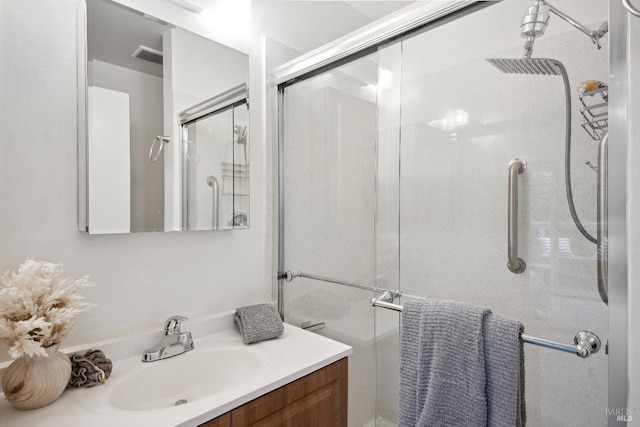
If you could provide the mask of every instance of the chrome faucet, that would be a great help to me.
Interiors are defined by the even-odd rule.
[[[167,319],[165,323],[165,328],[164,335],[159,343],[155,346],[144,351],[142,357],[142,362],[148,362],[155,361],[178,355],[191,350],[194,348],[192,337],[190,332],[181,332],[181,322],[189,318],[178,315],[174,315]]]

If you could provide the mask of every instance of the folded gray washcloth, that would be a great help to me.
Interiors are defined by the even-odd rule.
[[[269,304],[256,304],[237,308],[234,320],[234,324],[236,328],[242,336],[245,344],[248,344],[278,337],[283,334],[284,328],[282,321],[273,305]]]

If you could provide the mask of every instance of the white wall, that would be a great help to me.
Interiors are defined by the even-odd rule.
[[[264,147],[261,143],[252,144],[252,187],[257,190],[251,195],[252,229],[232,232],[145,233],[122,235],[91,236],[77,231],[78,215],[77,149],[76,22],[77,0],[59,0],[54,3],[44,0],[0,1],[0,43],[4,60],[0,62],[0,120],[4,128],[0,136],[0,272],[14,269],[27,257],[65,263],[65,273],[73,276],[90,275],[96,286],[87,292],[87,300],[97,304],[92,313],[82,318],[64,344],[71,345],[127,334],[146,328],[160,328],[168,315],[181,314],[191,317],[233,309],[238,306],[271,299],[270,284],[265,284],[264,209]],[[264,123],[264,112],[259,111],[260,99],[257,95],[255,106],[256,124]],[[259,125],[252,136],[258,141],[265,136]],[[9,360],[5,348],[0,348],[0,360]],[[254,76],[259,86],[265,79]]]

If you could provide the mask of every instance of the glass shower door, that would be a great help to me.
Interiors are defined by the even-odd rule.
[[[392,86],[399,88],[401,99],[398,106],[400,134],[398,172],[399,204],[399,260],[396,271],[386,271],[386,275],[399,277],[400,290],[407,294],[462,301],[491,308],[493,312],[520,320],[528,334],[570,344],[576,332],[591,329],[605,341],[607,334],[607,309],[596,290],[596,245],[582,236],[571,219],[565,193],[565,95],[562,77],[503,74],[485,58],[521,58],[522,50],[516,27],[512,38],[499,31],[470,32],[469,28],[486,28],[488,23],[518,22],[523,12],[522,2],[502,2],[380,50],[380,57],[401,55],[401,72],[390,73]],[[527,423],[538,426],[604,424],[607,398],[607,364],[604,350],[583,361],[573,355],[525,344]],[[566,66],[572,88],[587,80],[608,81],[608,56],[606,47],[598,51],[582,33],[556,22],[560,29],[536,41],[535,56],[554,58]],[[578,213],[587,231],[596,236],[596,174],[587,163],[596,164],[598,142],[582,129],[577,90],[572,89],[572,191]],[[516,275],[507,268],[507,220],[508,164],[517,157],[526,160],[526,171],[520,176],[519,251],[527,266],[524,272]],[[395,421],[397,406],[385,404],[397,400],[397,384],[387,370],[398,372],[397,348],[380,345],[377,353],[379,391],[377,406],[382,423]],[[393,209],[395,195],[378,195],[378,210]],[[581,6],[567,2],[557,5],[570,15],[580,16]],[[606,19],[606,5],[592,5],[603,13],[597,24]]]
[[[248,123],[248,103],[242,101],[182,124],[184,147],[183,159],[184,165],[182,184],[183,197],[182,210],[184,230],[224,230],[242,228],[247,228],[249,224],[249,141],[247,133]]]
[[[304,272],[291,283],[283,283],[286,321],[351,345],[355,351],[349,362],[349,426],[394,426],[397,422],[399,370],[399,314],[369,305],[374,292],[347,286],[344,282],[357,282],[418,296],[456,300],[489,307],[495,313],[519,320],[529,335],[569,344],[578,330],[595,331],[605,344],[608,335],[607,310],[596,289],[596,245],[581,236],[570,215],[565,192],[565,89],[560,76],[504,74],[485,59],[490,58],[521,58],[523,48],[518,29],[524,3],[506,0],[378,48],[377,52],[285,86],[281,95],[283,165],[284,268],[292,272]],[[530,426],[604,425],[607,402],[607,358],[604,350],[584,360],[567,353],[525,344],[527,421]],[[580,32],[558,20],[536,42],[534,55],[561,61],[568,71],[572,104],[571,168],[573,197],[578,215],[589,233],[596,234],[596,165],[598,143],[583,129],[577,89],[584,80],[608,81],[606,42],[600,51]],[[526,261],[526,269],[517,275],[507,268],[507,234],[508,164],[517,158],[526,160],[527,168],[519,177],[519,256]],[[588,26],[595,28],[606,18],[606,3],[589,0],[586,8],[566,0],[553,3],[571,16],[582,17],[588,8]]]
[[[376,197],[376,101],[377,55],[373,54],[287,87],[283,97],[284,123],[283,133],[284,151],[284,264],[287,270],[344,281],[372,284],[374,280],[375,245],[374,240]],[[374,331],[373,312],[368,301],[374,296],[373,292],[298,276],[293,282],[284,284],[286,322],[321,334],[352,346],[353,352],[349,359],[349,426],[372,425],[375,413]]]

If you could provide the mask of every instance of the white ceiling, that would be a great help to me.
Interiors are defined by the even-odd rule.
[[[330,42],[389,14],[414,3],[414,1],[384,0],[343,1],[338,0],[253,0],[252,13],[262,26],[261,30],[269,37],[302,53],[307,52]]]
[[[332,41],[372,22],[411,4],[414,1],[383,0],[343,1],[339,0],[252,0],[253,23],[255,30],[301,53],[305,53]],[[126,7],[107,0],[88,0],[89,60],[96,59],[158,76],[162,76],[162,66],[129,56],[140,44],[162,52],[162,34],[167,24],[158,23],[146,18]],[[208,7],[221,0],[191,0],[193,4],[204,7]],[[168,2],[170,0],[155,0]]]
[[[162,66],[151,62],[131,57],[131,54],[140,44],[162,52],[162,34],[166,28],[166,24],[155,22],[127,8],[108,1],[100,0],[87,0],[87,9],[88,53],[88,60],[98,60],[157,76],[162,76]]]

